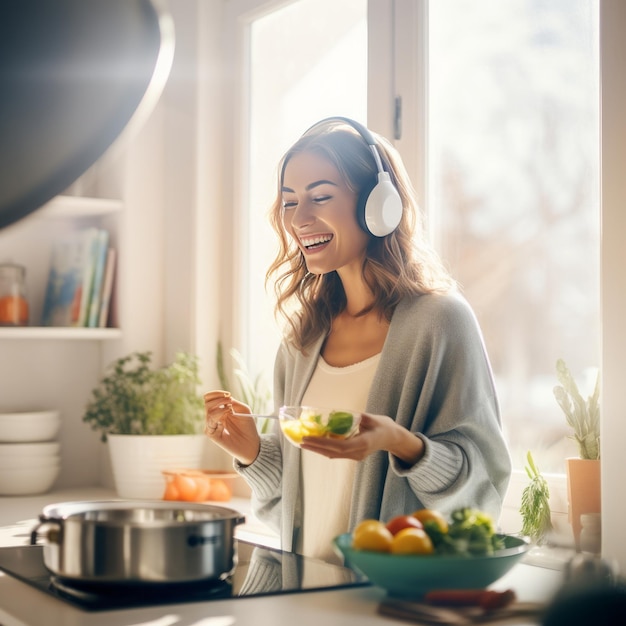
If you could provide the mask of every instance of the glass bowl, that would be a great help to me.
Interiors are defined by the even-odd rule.
[[[282,406],[279,411],[279,416],[281,431],[290,443],[299,448],[304,436],[345,439],[350,438],[358,432],[361,419],[361,413],[351,411],[308,406]]]
[[[238,478],[238,473],[218,470],[196,469],[172,469],[170,470],[161,470],[166,482],[163,495],[163,500],[171,500],[197,502],[217,501],[226,502],[232,498],[233,493],[232,480]]]

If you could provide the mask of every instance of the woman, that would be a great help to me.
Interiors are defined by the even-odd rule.
[[[405,168],[393,146],[350,119],[332,117],[313,126],[283,156],[277,197],[270,217],[281,247],[266,277],[276,280],[277,310],[288,320],[286,335],[275,360],[274,405],[317,405],[364,412],[358,435],[348,440],[305,437],[300,450],[284,440],[275,421],[273,433],[259,436],[253,420],[233,416],[232,412],[249,412],[249,408],[220,390],[205,395],[207,436],[235,457],[235,466],[252,488],[254,513],[279,532],[283,549],[326,558],[332,555],[332,537],[351,530],[364,518],[388,519],[421,508],[434,508],[446,514],[461,506],[480,508],[498,519],[510,474],[510,459],[501,431],[498,405],[489,362],[475,317],[428,244]],[[369,193],[384,168],[401,202],[401,212],[387,234],[373,234],[368,227]]]

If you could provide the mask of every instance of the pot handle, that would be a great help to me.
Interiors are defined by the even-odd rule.
[[[55,543],[60,544],[63,530],[62,524],[62,520],[52,518],[48,518],[43,515],[39,515],[39,521],[35,527],[31,530],[30,541],[30,545],[37,545],[40,534],[40,529],[48,527],[48,529],[45,533],[45,538],[48,543]]]

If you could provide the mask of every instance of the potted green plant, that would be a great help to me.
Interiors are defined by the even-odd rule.
[[[530,481],[522,493],[520,511],[523,523],[521,532],[539,545],[545,542],[547,536],[553,527],[551,519],[550,500],[550,493],[548,484],[535,462],[530,451],[527,451],[527,465],[525,469]]]
[[[556,365],[558,385],[553,388],[554,395],[559,405],[565,414],[567,422],[572,430],[571,438],[578,444],[579,457],[566,459],[566,468],[569,504],[569,516],[573,531],[576,548],[580,546],[581,515],[588,513],[600,513],[601,506],[600,451],[600,406],[599,402],[600,386],[600,376],[598,372],[592,394],[585,399],[580,392],[576,382],[563,359],[558,359]]]
[[[598,372],[593,392],[587,399],[583,398],[577,384],[563,359],[559,359],[556,364],[557,378],[560,384],[554,387],[553,392],[558,403],[565,414],[568,424],[572,429],[571,437],[577,444],[580,458],[596,460],[600,458],[600,407],[599,403],[600,379]]]
[[[185,352],[177,353],[174,361],[163,367],[153,366],[151,352],[134,352],[118,359],[108,366],[87,405],[83,420],[99,433],[102,440],[108,443],[115,486],[121,498],[161,498],[164,486],[162,470],[176,468],[198,468],[201,464],[205,438],[203,434],[204,416],[203,400],[199,390],[198,358]]]
[[[247,368],[243,356],[233,347],[229,353],[235,364],[234,374],[238,382],[238,388],[237,395],[240,400],[249,406],[252,412],[258,414],[266,414],[271,400],[271,394],[264,381],[263,377],[260,373],[253,379]],[[223,390],[235,393],[231,385],[225,368],[222,344],[218,342],[217,347],[216,364],[218,376]],[[271,420],[260,418],[256,421],[259,432],[263,433],[267,432]]]

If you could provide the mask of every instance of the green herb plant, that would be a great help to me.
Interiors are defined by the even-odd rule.
[[[258,375],[253,379],[241,354],[234,347],[230,351],[230,355],[236,366],[233,373],[237,379],[238,391],[234,390],[231,385],[225,369],[222,344],[218,341],[216,364],[218,376],[222,389],[237,395],[238,399],[249,406],[252,413],[265,414],[271,400],[271,394],[264,382],[262,374]],[[264,433],[268,430],[270,421],[262,418],[257,420],[257,427],[260,433]]]
[[[547,535],[553,528],[551,518],[549,499],[550,493],[547,481],[541,474],[534,460],[530,451],[527,451],[527,465],[525,469],[530,481],[522,493],[520,512],[522,516],[523,523],[521,533],[529,537],[539,545],[545,543]]]
[[[570,371],[563,360],[559,359],[556,364],[557,378],[560,384],[554,387],[553,392],[558,403],[565,414],[568,424],[573,430],[571,437],[577,443],[580,459],[600,459],[600,407],[599,403],[600,377],[598,372],[593,393],[585,400],[582,396]]]
[[[202,433],[204,422],[204,405],[202,395],[198,392],[199,380],[198,357],[184,352],[177,353],[174,361],[167,366],[156,368],[152,367],[152,352],[134,352],[118,359],[108,366],[100,383],[93,391],[82,420],[100,433],[102,441],[106,441],[108,434],[139,434],[143,435],[194,434]]]

